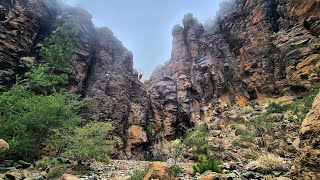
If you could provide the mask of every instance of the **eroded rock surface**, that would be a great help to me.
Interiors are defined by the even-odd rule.
[[[272,97],[280,97],[286,95],[295,95],[306,91],[319,81],[320,37],[320,2],[313,0],[258,0],[254,1],[242,0],[237,0],[226,9],[222,7],[215,26],[210,29],[205,29],[192,14],[186,14],[182,21],[182,25],[176,25],[172,31],[173,38],[171,59],[162,66],[156,69],[147,83],[142,84],[139,80],[139,75],[133,68],[133,56],[112,33],[108,28],[95,28],[91,20],[91,15],[83,9],[75,8],[49,0],[2,0],[0,4],[0,84],[10,86],[14,81],[16,75],[23,75],[26,69],[20,66],[19,59],[25,56],[32,56],[36,58],[37,62],[41,62],[38,52],[44,39],[52,34],[56,28],[69,20],[73,19],[79,27],[78,41],[74,55],[75,72],[70,79],[70,89],[84,97],[90,97],[91,101],[83,113],[86,119],[113,122],[116,129],[114,134],[122,139],[123,143],[115,157],[134,159],[144,159],[155,154],[153,150],[158,149],[163,150],[163,142],[167,139],[174,138],[183,133],[184,127],[190,127],[201,122],[215,121],[217,116],[223,112],[237,106],[243,107],[258,101],[265,101]]]
[[[296,168],[295,166],[296,173],[296,177],[302,179],[316,179],[320,177],[320,172],[319,168],[320,164],[320,146],[319,148],[320,140],[320,130],[319,132],[320,126],[320,94],[318,94],[313,103],[312,108],[304,120],[301,126],[300,132],[301,144],[300,142],[301,148],[299,154],[296,159]]]
[[[254,1],[238,0],[228,6],[228,13],[220,9],[219,17],[214,27],[205,30],[192,14],[187,14],[182,21],[183,27],[179,25],[175,26],[172,31],[173,38],[171,59],[161,66],[157,67],[149,80],[145,84],[150,93],[153,115],[158,125],[164,124],[165,130],[161,132],[163,136],[171,137],[173,133],[179,134],[180,126],[192,125],[202,122],[212,121],[216,115],[235,106],[243,107],[256,102],[268,101],[271,97],[294,96],[306,91],[319,81],[319,61],[320,57],[319,40],[319,10],[320,2],[308,1],[303,2],[292,0],[273,1],[261,0]]]
[[[149,103],[146,91],[143,85],[138,79],[138,75],[133,69],[133,56],[131,52],[126,49],[118,39],[114,37],[112,31],[107,28],[95,28],[91,20],[91,15],[86,11],[80,8],[75,8],[58,2],[61,1],[42,0],[5,0],[0,2],[0,22],[0,84],[8,87],[15,82],[16,75],[22,75],[27,70],[21,66],[19,59],[28,56],[35,57],[37,62],[41,62],[38,52],[42,45],[43,40],[51,35],[57,27],[69,21],[74,21],[79,30],[78,39],[74,53],[74,62],[75,72],[70,78],[69,89],[77,93],[92,99],[88,107],[84,109],[83,113],[86,119],[91,120],[109,121],[113,122],[118,136],[125,142],[129,133],[127,130],[130,126],[136,125],[145,128],[148,114],[147,109]],[[131,151],[121,157],[131,157]],[[121,149],[125,149],[126,143],[124,145]]]

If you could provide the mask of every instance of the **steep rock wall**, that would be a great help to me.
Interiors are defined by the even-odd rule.
[[[115,156],[124,158],[131,157],[131,150],[133,145],[146,143],[147,139],[144,130],[146,124],[148,112],[147,111],[149,103],[146,91],[143,85],[138,79],[138,73],[133,70],[133,56],[131,52],[127,50],[108,28],[95,28],[91,20],[91,15],[83,9],[71,7],[58,1],[46,0],[5,0],[0,2],[0,83],[9,88],[15,81],[17,75],[23,75],[26,69],[20,66],[19,59],[27,56],[36,58],[37,63],[41,63],[41,57],[39,57],[38,52],[42,45],[43,40],[51,35],[57,27],[69,21],[75,21],[79,31],[77,41],[76,48],[74,52],[74,62],[75,72],[70,78],[69,89],[74,92],[90,98],[90,104],[83,111],[84,117],[89,120],[109,121],[113,123],[116,128],[115,135],[121,138],[124,142],[122,146],[118,147],[121,151],[127,147],[127,153],[120,152]],[[142,135],[143,139],[139,139]]]
[[[202,121],[212,121],[223,111],[238,106],[242,107],[254,102],[267,100],[271,97],[279,97],[285,95],[293,95],[305,91],[315,83],[319,82],[319,69],[320,47],[319,43],[320,25],[319,11],[320,7],[320,2],[312,0],[301,1],[295,0],[235,0],[236,3],[226,9],[222,9],[216,25],[212,29],[206,30],[191,14],[187,14],[182,21],[183,26],[178,25],[173,28],[172,32],[173,38],[171,59],[153,73],[149,81],[143,84],[138,80],[138,73],[133,70],[133,56],[112,33],[108,28],[95,28],[91,20],[91,15],[84,10],[63,5],[51,0],[2,0],[0,4],[0,84],[9,86],[14,82],[16,75],[21,75],[27,70],[19,65],[19,58],[26,56],[34,56],[39,64],[41,60],[37,53],[44,39],[50,36],[58,26],[72,19],[76,21],[79,28],[79,35],[74,57],[75,72],[70,79],[70,89],[84,97],[91,97],[90,104],[83,111],[84,116],[89,120],[112,121],[116,128],[115,134],[124,141],[115,157],[123,158],[140,159],[152,156],[163,150],[163,142],[182,134],[185,127],[190,127]]]
[[[205,31],[202,26],[191,14],[187,14],[182,21],[183,27],[178,25],[174,27],[172,32],[173,38],[171,59],[153,72],[150,80],[145,83],[153,99],[158,103],[156,107],[166,107],[170,104],[171,111],[155,110],[155,116],[168,126],[164,129],[176,129],[180,124],[189,125],[195,124],[200,121],[210,121],[223,110],[238,106],[243,107],[255,101],[265,101],[271,98],[298,94],[307,90],[314,84],[319,82],[319,58],[320,52],[319,45],[319,8],[320,2],[311,0],[302,2],[291,0],[259,0],[255,1],[243,0],[236,0],[234,4],[229,6],[227,13],[222,9],[218,12],[226,14],[219,14],[215,26]],[[160,96],[171,91],[176,96]],[[173,88],[163,88],[171,86],[175,84]]]

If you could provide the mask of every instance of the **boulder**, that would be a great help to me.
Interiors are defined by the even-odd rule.
[[[320,127],[320,94],[318,94],[313,103],[312,108],[305,118],[301,125],[300,133],[304,140],[305,139],[306,139],[308,135],[312,135],[311,134],[316,132],[319,131]]]
[[[5,140],[1,139],[0,140],[0,154],[1,154],[9,150],[9,145]]]
[[[4,175],[4,179],[13,180],[21,180],[26,178],[26,174],[25,176],[26,173],[21,172],[23,171],[15,170],[17,171],[8,172]]]
[[[172,173],[169,165],[165,163],[161,162],[154,162],[150,164],[144,177],[143,180],[159,179],[160,180],[172,180],[174,179],[174,175]]]
[[[300,149],[299,154],[296,158],[295,161],[294,171],[300,179],[318,179],[320,176],[319,168],[320,166],[320,150],[319,146],[320,142],[320,132],[319,134],[320,128],[320,92],[314,100],[312,108],[307,115],[304,120],[301,126],[300,131],[300,141],[299,145]]]

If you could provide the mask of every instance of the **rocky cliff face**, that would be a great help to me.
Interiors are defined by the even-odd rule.
[[[123,149],[116,156],[122,158],[142,159],[149,156],[154,156],[163,150],[163,140],[173,138],[184,132],[184,127],[189,127],[201,122],[215,121],[215,116],[228,109],[245,106],[256,101],[264,101],[271,98],[292,95],[308,90],[314,84],[319,82],[320,36],[320,2],[312,0],[301,1],[297,0],[237,0],[226,9],[222,8],[217,23],[212,27],[206,30],[191,14],[187,14],[182,21],[183,26],[177,25],[172,29],[173,43],[171,59],[155,71],[148,82],[142,84],[138,79],[138,73],[133,70],[133,56],[112,33],[108,28],[95,28],[91,20],[91,15],[83,10],[67,6],[51,0],[2,0],[0,4],[0,84],[9,86],[13,83],[16,76],[24,73],[25,69],[19,66],[19,58],[26,56],[34,56],[40,64],[41,60],[37,55],[43,39],[51,35],[58,26],[72,19],[76,21],[80,30],[74,58],[74,64],[76,71],[71,78],[70,85],[71,90],[87,97],[91,97],[90,105],[83,112],[86,118],[113,122],[117,128],[115,134],[123,139],[124,144],[118,149]]]
[[[153,108],[157,120],[166,125],[166,135],[172,135],[172,129],[176,129],[181,125],[195,124],[199,121],[211,121],[215,115],[226,109],[236,106],[244,107],[255,101],[264,101],[277,97],[295,95],[308,90],[311,86],[319,81],[319,61],[320,57],[319,40],[319,16],[320,2],[311,0],[302,2],[291,0],[260,0],[254,1],[238,0],[228,6],[228,12],[221,8],[216,24],[206,31],[192,14],[187,14],[183,20],[183,28],[179,24],[172,29],[173,42],[172,55],[170,60],[154,71],[149,81],[145,83],[151,94],[151,100],[157,102]]]
[[[320,177],[319,165],[320,161],[320,151],[319,147],[320,143],[320,135],[319,131],[320,127],[320,94],[318,94],[313,103],[312,108],[304,120],[301,126],[300,132],[301,144],[301,150],[296,158],[296,165],[295,169],[297,177],[304,179],[316,179]]]
[[[115,124],[117,135],[122,138],[125,142],[121,148],[128,147],[127,151],[130,156],[132,145],[148,142],[145,133],[141,126],[146,124],[147,108],[149,104],[146,91],[143,85],[138,79],[138,73],[133,70],[133,54],[125,48],[119,40],[114,37],[112,32],[107,28],[95,28],[91,20],[91,15],[85,10],[68,6],[57,1],[45,0],[5,0],[0,2],[0,12],[1,16],[0,33],[0,79],[1,85],[9,86],[14,82],[16,75],[22,75],[26,69],[20,66],[19,59],[26,56],[35,57],[39,64],[41,59],[38,55],[38,50],[41,48],[43,40],[51,35],[57,27],[68,21],[73,20],[79,28],[78,40],[74,54],[74,60],[75,72],[71,78],[69,89],[91,99],[90,103],[83,113],[85,117],[89,120],[111,121]],[[140,141],[140,133],[142,133],[142,138]],[[119,154],[116,156],[125,157]]]

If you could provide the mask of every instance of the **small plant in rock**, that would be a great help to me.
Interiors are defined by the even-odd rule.
[[[222,173],[222,171],[219,167],[220,162],[212,158],[207,156],[208,155],[199,155],[198,160],[197,162],[193,164],[193,175],[197,174],[195,173],[199,173],[201,174],[209,170],[213,172]]]
[[[34,66],[35,60],[33,57],[22,57],[19,61],[19,66],[23,68],[30,68]]]
[[[184,141],[183,142],[186,146],[188,148],[195,148],[198,154],[208,154],[209,145],[208,140],[209,135],[209,131],[206,125],[205,124],[201,124],[201,125],[196,126],[187,130]]]
[[[286,111],[285,107],[284,107],[280,104],[276,102],[272,101],[268,102],[266,109],[266,111],[268,114],[275,113],[281,113],[285,111]]]
[[[250,106],[245,107],[243,108],[243,112],[246,114],[251,114],[253,112],[253,108]]]
[[[167,147],[170,153],[169,156],[174,159],[175,163],[174,161],[175,165],[179,156],[180,156],[183,149],[185,145],[184,145],[180,139],[175,139],[177,140],[170,141],[167,145]]]
[[[232,123],[231,127],[235,129],[235,134],[239,136],[239,138],[233,142],[234,145],[239,146],[241,145],[241,142],[250,142],[254,140],[255,134],[253,130],[252,132],[251,126],[247,124],[243,123],[233,122],[235,123]]]
[[[35,162],[37,168],[39,168],[41,170],[46,171],[48,172],[47,177],[48,178],[54,178],[59,177],[62,173],[63,175],[64,170],[62,166],[56,158],[47,157],[43,157],[43,158]]]
[[[145,177],[146,171],[147,170],[135,170],[131,176],[128,180],[143,180],[144,175]]]
[[[238,139],[233,142],[234,145],[240,145],[241,147],[242,142],[252,142],[256,139],[258,138],[260,140],[258,144],[259,144],[260,147],[265,147],[266,144],[265,137],[267,134],[271,134],[273,129],[274,125],[273,123],[269,122],[267,113],[264,113],[251,117],[249,122],[239,123],[233,123],[232,126],[236,131],[236,135],[239,135]]]
[[[45,156],[46,157],[42,157],[40,160],[36,161],[36,167],[41,168],[43,170],[48,169],[46,168],[50,168],[56,166],[60,165],[59,164],[59,161],[55,158],[53,158]]]
[[[171,171],[175,177],[177,177],[183,173],[183,168],[179,166],[175,165],[171,167]]]
[[[317,85],[315,86],[309,90],[309,92],[303,97],[299,99],[297,99],[292,103],[287,106],[287,110],[288,110],[292,111],[294,115],[298,116],[299,122],[298,120],[299,124],[305,118],[307,114],[310,110],[312,106],[313,101],[316,96],[319,92],[319,85]]]
[[[47,175],[47,178],[50,179],[56,178],[60,176],[64,173],[64,168],[61,166],[54,166],[56,167],[52,167],[49,171]]]

